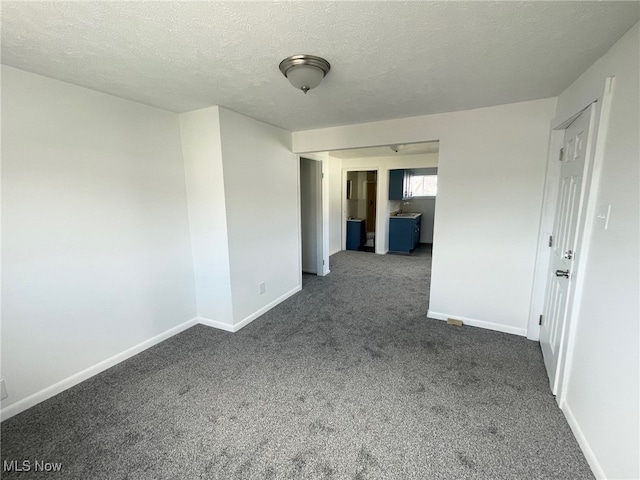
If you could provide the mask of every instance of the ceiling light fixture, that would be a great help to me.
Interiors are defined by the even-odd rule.
[[[295,88],[302,90],[305,94],[311,89],[317,87],[321,81],[330,70],[330,64],[325,59],[316,56],[304,55],[293,55],[283,60],[279,65],[279,69]]]
[[[390,145],[389,148],[396,153],[397,153],[405,147],[404,143],[399,145]]]

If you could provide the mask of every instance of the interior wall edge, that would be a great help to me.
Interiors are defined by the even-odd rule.
[[[221,330],[232,333],[236,331],[233,326],[234,325],[200,316],[196,318],[198,324]]]

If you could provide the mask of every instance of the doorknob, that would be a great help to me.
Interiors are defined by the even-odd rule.
[[[555,274],[558,277],[562,277],[569,278],[570,274],[569,270],[557,270],[556,269]]]

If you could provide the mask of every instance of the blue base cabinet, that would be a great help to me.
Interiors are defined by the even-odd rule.
[[[347,237],[346,246],[347,250],[358,250],[366,241],[366,237],[365,220],[353,219],[347,220]]]
[[[410,253],[418,245],[420,237],[421,223],[421,215],[416,218],[408,217],[391,217],[389,225],[389,251],[393,252]]]

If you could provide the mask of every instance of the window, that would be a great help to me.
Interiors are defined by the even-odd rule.
[[[414,174],[411,178],[411,190],[413,197],[435,197],[437,193],[437,174]]]

